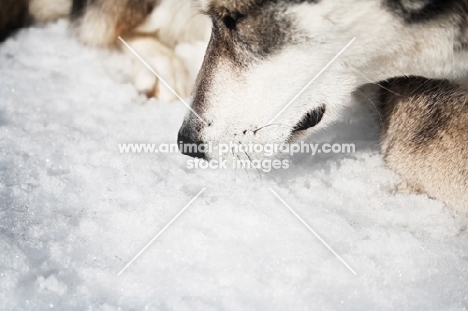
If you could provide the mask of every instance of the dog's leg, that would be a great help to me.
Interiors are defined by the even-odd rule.
[[[174,50],[168,47],[159,41],[154,37],[145,36],[143,37],[135,37],[126,39],[127,42],[170,87],[174,89],[176,93],[183,98],[189,97],[191,84],[189,73],[183,60],[176,54]],[[133,83],[140,92],[147,94],[148,97],[156,97],[164,101],[174,101],[178,98],[164,85],[157,78],[144,64],[131,53],[128,49],[124,48],[125,50],[133,60]]]

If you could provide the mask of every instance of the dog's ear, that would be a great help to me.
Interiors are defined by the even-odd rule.
[[[392,10],[404,18],[406,22],[422,22],[433,18],[450,10],[454,7],[458,0],[386,0],[387,3]]]

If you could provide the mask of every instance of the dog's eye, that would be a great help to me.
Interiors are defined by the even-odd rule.
[[[227,14],[222,17],[223,22],[228,29],[233,30],[236,28],[238,21],[240,17],[239,14]]]

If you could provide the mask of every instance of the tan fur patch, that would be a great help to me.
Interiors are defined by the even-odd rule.
[[[468,213],[468,90],[461,86],[453,84],[447,81],[428,80],[423,78],[410,77],[393,79],[383,84],[389,91],[382,90],[383,120],[382,149],[386,164],[403,178],[407,185],[407,189],[417,189],[427,194],[431,197],[442,201],[462,212]]]
[[[72,6],[72,0],[30,0],[29,7],[29,11],[35,22],[48,22],[59,18],[68,16],[70,14]]]

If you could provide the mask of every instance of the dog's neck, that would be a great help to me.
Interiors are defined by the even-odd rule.
[[[398,30],[396,35],[401,35],[401,39],[392,39],[388,41],[389,46],[386,51],[380,52],[376,49],[374,53],[375,57],[371,63],[361,70],[368,80],[375,82],[398,76],[423,76],[427,78],[440,79],[446,79],[459,82],[468,80],[468,14],[454,17],[454,22],[445,20],[445,22],[421,26],[417,25]],[[397,50],[390,46],[391,44],[399,47]]]

